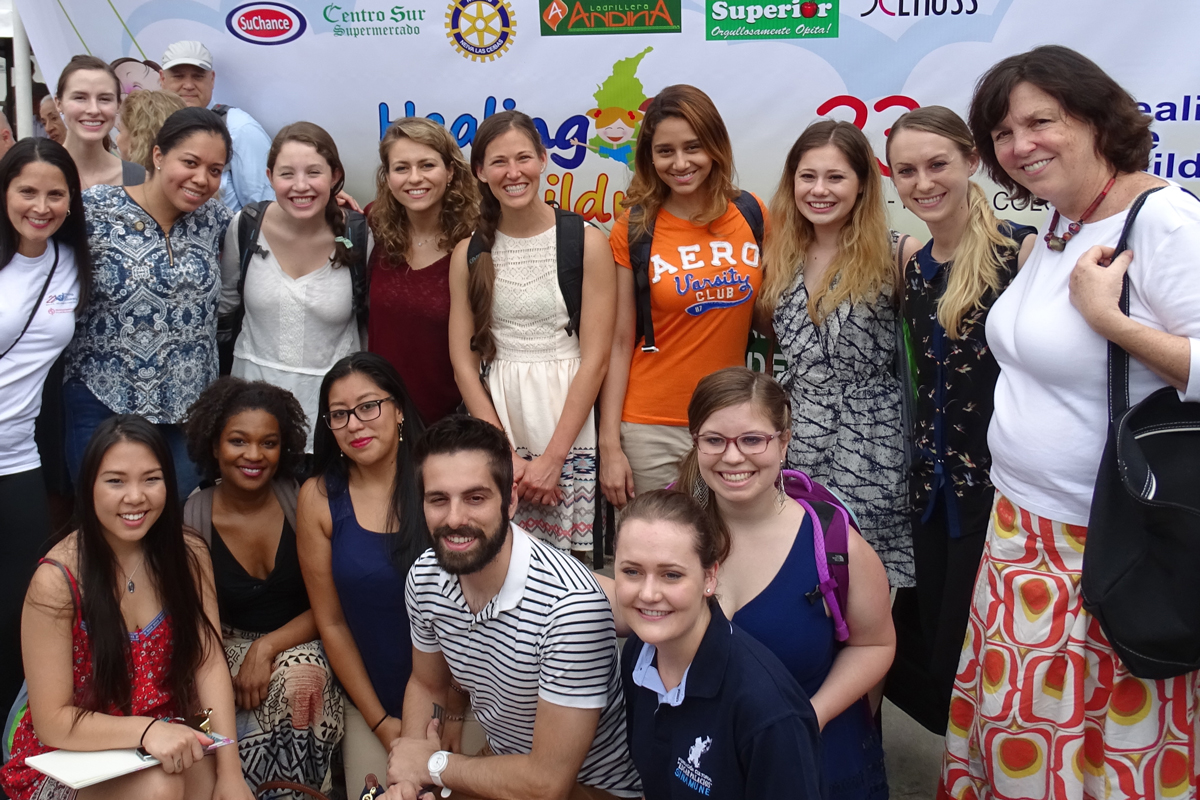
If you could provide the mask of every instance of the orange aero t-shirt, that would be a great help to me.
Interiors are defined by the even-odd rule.
[[[725,367],[743,365],[755,302],[761,285],[761,256],[750,226],[731,201],[723,215],[708,226],[697,226],[662,209],[657,215],[649,263],[652,313],[657,353],[644,353],[637,344],[632,360],[622,419],[632,423],[687,426],[687,405],[696,386],[703,377]],[[609,239],[616,263],[631,270],[628,240],[629,219],[626,211],[615,224]],[[762,201],[757,198],[765,221],[768,215]]]

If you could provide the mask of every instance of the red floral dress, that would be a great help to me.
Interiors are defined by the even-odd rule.
[[[129,677],[132,690],[131,715],[165,718],[179,715],[179,710],[168,689],[167,675],[172,653],[172,628],[169,616],[163,611],[141,630],[129,634],[131,663]],[[0,785],[12,800],[32,800],[48,777],[25,764],[25,758],[54,750],[40,743],[34,730],[30,713],[27,707],[23,712],[14,734],[10,759],[0,771]],[[72,632],[74,703],[79,706],[90,693],[92,680],[92,658],[87,631],[82,618],[80,596],[76,579],[63,564],[44,558],[40,563],[52,564],[62,570],[69,583],[75,609]],[[115,716],[125,716],[124,711],[110,707],[103,712]]]

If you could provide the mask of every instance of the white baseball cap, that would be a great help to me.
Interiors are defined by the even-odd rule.
[[[200,41],[179,41],[167,47],[163,55],[162,66],[164,70],[179,65],[187,64],[197,66],[207,71],[213,70],[213,58],[210,52]]]

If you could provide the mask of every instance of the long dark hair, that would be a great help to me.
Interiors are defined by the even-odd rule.
[[[132,690],[129,677],[132,668],[126,624],[121,612],[116,558],[95,511],[95,485],[104,456],[116,443],[129,442],[143,445],[152,452],[162,469],[167,497],[161,514],[142,540],[144,575],[152,576],[172,629],[172,656],[167,671],[166,685],[179,710],[192,714],[196,700],[195,674],[213,647],[219,651],[220,637],[205,614],[199,584],[202,573],[195,546],[185,541],[174,463],[166,440],[156,426],[137,415],[116,415],[100,423],[85,449],[77,488],[76,511],[78,518],[78,576],[82,592],[82,612],[92,653],[92,685],[80,704],[81,709],[104,712],[112,707],[131,714]]]
[[[426,523],[413,453],[413,448],[424,431],[424,425],[400,375],[386,359],[374,353],[358,352],[340,359],[325,376],[320,388],[317,418],[314,422],[314,475],[324,482],[331,476],[342,485],[348,485],[348,463],[325,419],[329,411],[329,392],[335,382],[355,373],[364,375],[394,400],[403,413],[401,428],[402,438],[398,445],[395,480],[386,523],[390,538],[393,565],[402,576],[406,575],[413,563],[431,544]]]
[[[4,213],[0,215],[0,270],[8,265],[19,249],[19,237],[9,218],[7,211],[7,193],[10,185],[29,163],[42,162],[55,166],[63,175],[70,193],[69,214],[52,238],[55,242],[72,250],[77,270],[80,288],[76,316],[81,315],[88,302],[92,281],[92,270],[80,178],[75,162],[63,146],[47,138],[31,138],[16,142],[0,160],[0,200]]]
[[[484,362],[492,361],[497,351],[492,330],[492,310],[495,275],[495,268],[491,253],[502,210],[498,200],[484,180],[478,180],[480,196],[480,213],[477,230],[483,242],[483,249],[470,271],[468,281],[468,296],[475,326],[470,347],[478,352]],[[472,173],[477,176],[483,167],[488,145],[494,140],[511,130],[520,131],[529,138],[538,156],[545,157],[546,148],[536,127],[529,116],[519,111],[509,110],[491,116],[478,127],[472,143],[470,164]]]
[[[737,196],[739,191],[734,183],[735,170],[732,146],[726,126],[710,97],[700,89],[685,83],[664,87],[651,101],[647,107],[637,139],[633,177],[621,206],[628,209],[637,208],[637,214],[631,211],[629,222],[631,234],[637,235],[646,231],[670,196],[670,189],[658,175],[653,162],[653,139],[657,128],[664,120],[672,118],[684,119],[693,130],[701,146],[713,161],[710,174],[700,189],[706,201],[706,207],[691,223],[698,226],[709,226],[727,212],[729,202]]]
[[[272,142],[267,159],[268,171],[274,172],[276,160],[283,146],[290,141],[310,146],[325,160],[333,175],[329,196],[324,211],[325,222],[336,237],[332,262],[334,267],[350,265],[356,259],[356,254],[351,253],[346,243],[349,239],[347,232],[346,214],[338,204],[337,197],[345,183],[345,171],[335,143],[331,135],[321,127],[311,122],[301,121],[284,126],[277,134]]]

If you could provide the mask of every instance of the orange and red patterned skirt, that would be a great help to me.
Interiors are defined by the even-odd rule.
[[[968,627],[953,693],[938,800],[1083,800],[1087,798],[1197,798],[1200,712],[1200,671],[1160,682],[1132,677],[1113,651],[1096,620],[1083,608],[1079,585],[1087,529],[1036,516],[998,493],[976,583]]]

